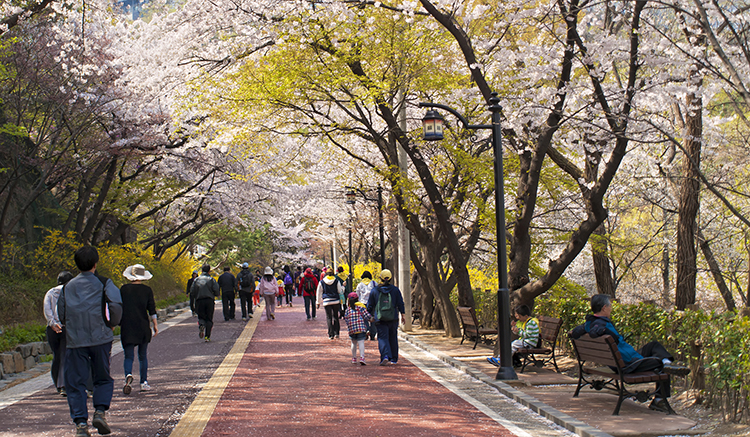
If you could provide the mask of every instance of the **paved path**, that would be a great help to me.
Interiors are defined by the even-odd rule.
[[[155,390],[141,393],[136,388],[129,397],[122,394],[122,353],[113,352],[112,366],[116,389],[108,419],[115,436],[196,436],[295,435],[299,437],[325,434],[387,436],[391,435],[468,436],[559,436],[572,435],[503,396],[496,390],[443,363],[432,355],[401,341],[403,357],[396,367],[377,367],[377,342],[366,341],[368,366],[351,365],[349,341],[344,326],[341,340],[327,340],[324,317],[307,323],[302,307],[279,308],[276,320],[268,321],[256,315],[247,325],[239,321],[222,322],[220,305],[217,301],[212,342],[204,343],[197,338],[196,319],[185,313],[160,326],[162,331],[149,346],[150,382]],[[15,399],[9,401],[10,389],[0,393],[0,436],[70,436],[73,432],[65,399],[56,395],[47,374],[18,387]]]

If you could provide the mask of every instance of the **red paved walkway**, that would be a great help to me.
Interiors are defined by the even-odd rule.
[[[377,366],[377,341],[366,341],[368,366],[351,365],[350,342],[342,320],[341,339],[332,341],[327,339],[325,315],[319,311],[317,321],[306,321],[303,307],[277,309],[276,320],[267,321],[263,315],[251,342],[202,435],[207,436],[316,436],[327,435],[350,436],[509,436],[513,434],[429,377],[402,357],[397,366]]]

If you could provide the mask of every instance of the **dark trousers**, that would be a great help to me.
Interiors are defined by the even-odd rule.
[[[65,383],[71,419],[76,423],[88,421],[87,397],[86,388],[89,375],[93,373],[93,405],[96,410],[108,410],[112,399],[114,384],[113,379],[110,375],[110,364],[111,342],[96,346],[67,349],[66,353],[65,376]]]
[[[633,373],[657,370],[663,368],[663,363],[662,359],[674,360],[673,356],[669,353],[663,345],[656,341],[645,344],[638,352],[645,358],[631,363],[623,369],[624,373]],[[666,398],[671,396],[671,380],[663,381],[657,383],[657,389],[660,393],[662,398]]]
[[[47,339],[53,354],[53,359],[51,367],[51,377],[56,388],[60,388],[65,386],[64,379],[64,373],[66,349],[66,334],[64,326],[61,333],[55,333],[49,325],[46,330]]]
[[[315,298],[312,296],[303,296],[305,308],[306,315],[308,319],[316,317],[316,307]]]
[[[240,303],[242,318],[246,318],[250,315],[253,314],[252,297],[254,290],[249,288],[247,289],[240,289],[239,293]]]
[[[293,289],[293,285],[286,285],[285,288],[285,296],[286,304],[292,304],[294,290]]]
[[[222,291],[222,302],[224,321],[235,319],[236,310],[235,301],[234,302],[235,296],[234,291]]]
[[[326,317],[328,330],[328,334],[329,338],[339,335],[340,331],[339,312],[340,306],[339,303],[325,306]]]
[[[381,361],[387,357],[392,362],[397,362],[399,350],[397,333],[399,320],[394,320],[392,321],[380,321],[376,323],[379,352]]]
[[[188,294],[189,296],[190,307],[191,311],[194,315],[196,314],[195,303],[195,298],[190,294]]]
[[[209,298],[196,299],[196,310],[199,321],[199,325],[205,326],[205,337],[210,338],[211,332],[213,326],[214,306],[214,299]]]

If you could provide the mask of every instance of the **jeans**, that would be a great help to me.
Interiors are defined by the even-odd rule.
[[[312,296],[303,296],[304,300],[305,308],[307,319],[314,318],[316,317],[316,304],[314,300],[315,298]]]
[[[75,423],[87,422],[88,418],[86,385],[90,374],[93,373],[93,405],[96,410],[108,410],[111,402],[114,386],[114,381],[110,374],[110,357],[112,342],[100,345],[70,349],[66,350],[65,384],[67,392],[67,399],[71,417]]]
[[[242,318],[246,318],[253,313],[252,296],[254,290],[250,289],[241,289],[239,292],[241,312],[242,314]]]
[[[285,286],[285,292],[286,304],[290,305],[292,302],[294,290],[292,285],[289,285]]]
[[[134,359],[134,349],[137,345],[138,347],[139,369],[140,383],[148,382],[147,381],[148,362],[147,355],[148,341],[138,345],[134,344],[123,344],[124,356],[124,372],[126,376],[132,374],[132,370]]]
[[[66,349],[66,334],[64,326],[61,333],[55,333],[49,325],[46,329],[47,339],[53,354],[53,359],[51,367],[51,377],[56,388],[60,388],[65,386],[64,379],[64,373]]]
[[[338,303],[325,306],[326,317],[328,329],[328,333],[329,339],[339,335],[340,331],[340,327],[339,316],[340,305]]]
[[[392,362],[397,362],[399,350],[397,333],[399,320],[394,320],[392,321],[381,321],[376,323],[378,343],[381,361],[387,357]]]

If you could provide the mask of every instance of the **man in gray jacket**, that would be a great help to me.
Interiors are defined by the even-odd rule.
[[[195,306],[199,321],[199,337],[204,339],[209,343],[213,324],[214,306],[214,298],[220,296],[220,288],[216,280],[209,275],[210,267],[207,263],[202,266],[202,273],[199,277],[195,279],[191,287],[191,296],[195,298]]]
[[[112,326],[119,324],[119,317],[122,313],[122,302],[119,290],[110,279],[98,277],[95,272],[99,258],[97,250],[89,245],[75,251],[74,260],[81,273],[66,284],[61,292],[57,303],[59,319],[66,328],[66,364],[64,372],[70,415],[76,425],[76,437],[89,436],[86,386],[90,372],[93,376],[93,405],[95,409],[92,424],[100,434],[109,434],[111,431],[105,419],[105,413],[109,408],[113,394],[114,382],[110,374],[110,356],[113,339],[113,329],[105,324],[103,310],[104,292],[109,299],[110,321]]]

